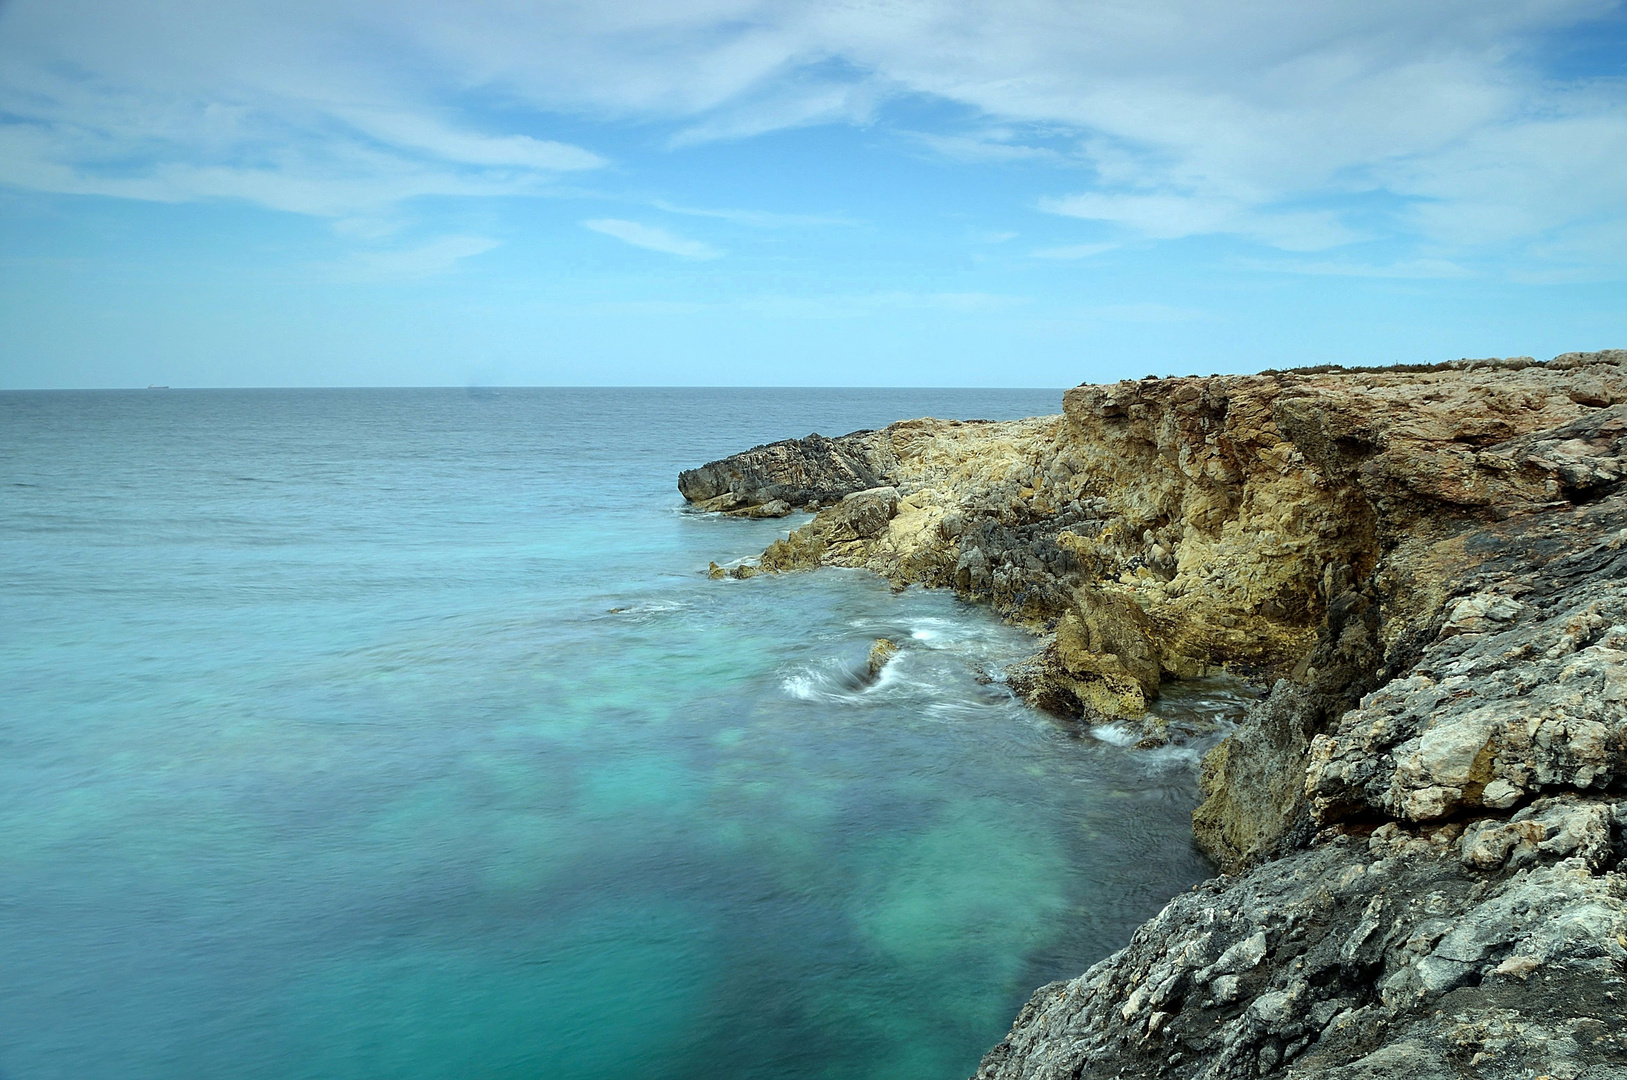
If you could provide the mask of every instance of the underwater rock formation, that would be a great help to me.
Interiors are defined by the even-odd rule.
[[[1627,1005],[1627,521],[1627,351],[1406,368],[1310,369],[1245,376],[1152,379],[1068,390],[1060,416],[984,425],[919,419],[839,439],[779,444],[707,466],[685,492],[730,510],[802,492],[825,508],[762,555],[759,572],[832,565],[868,567],[895,582],[950,587],[1043,634],[1040,653],[1006,675],[1011,688],[1036,705],[1086,720],[1136,721],[1163,680],[1229,670],[1273,685],[1206,762],[1194,835],[1227,874],[1174,901],[1121,951],[1077,979],[1041,989],[979,1071],[978,1078],[1103,1077],[1565,1077],[1588,1080],[1627,1076],[1627,1046],[1616,1022]]]

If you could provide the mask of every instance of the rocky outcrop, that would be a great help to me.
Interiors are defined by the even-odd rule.
[[[704,509],[750,516],[784,516],[794,509],[831,502],[853,492],[879,486],[882,477],[894,463],[887,456],[885,439],[875,431],[857,431],[832,440],[815,433],[803,438],[762,445],[731,457],[680,473],[679,489],[686,499]]]
[[[1306,788],[1315,817],[1324,822],[1365,815],[1407,822],[1432,822],[1467,813],[1506,811],[1547,790],[1608,791],[1627,778],[1627,504],[1616,496],[1597,503],[1528,515],[1442,543],[1470,568],[1449,577],[1450,591],[1424,629],[1432,639],[1406,671],[1366,696],[1311,746]]]
[[[755,570],[864,565],[895,581],[949,587],[1035,629],[1043,649],[1006,676],[1013,690],[1053,712],[1134,721],[1166,680],[1231,669],[1272,686],[1205,764],[1194,834],[1228,874],[1176,899],[1119,953],[1078,979],[1040,990],[978,1077],[1529,1077],[1627,1077],[1627,1046],[1617,1028],[1627,995],[1627,554],[1627,351],[1365,371],[1315,369],[1250,376],[1146,380],[1068,390],[1061,416],[985,426],[914,420],[864,435],[875,478],[766,551]]]
[[[1079,980],[1042,989],[978,1075],[986,1080],[1059,1076],[1190,1077],[1567,1077],[1600,1080],[1627,1075],[1627,1043],[1618,1030],[1627,1006],[1627,789],[1627,701],[1619,691],[1627,678],[1627,493],[1555,508],[1472,529],[1412,557],[1425,564],[1451,557],[1438,602],[1417,612],[1412,626],[1377,625],[1393,642],[1356,707],[1330,717],[1327,692],[1284,679],[1208,762],[1209,799],[1194,817],[1198,834],[1223,862],[1243,871],[1178,899],[1116,955]],[[1380,569],[1409,560],[1392,551]]]
[[[1425,369],[1316,370],[1229,377],[1152,379],[1068,390],[1061,416],[1002,423],[913,420],[832,440],[812,438],[764,446],[684,474],[680,489],[701,506],[737,508],[775,499],[820,510],[814,519],[765,552],[758,569],[782,571],[829,565],[867,567],[902,585],[946,586],[1055,638],[1018,683],[1034,703],[1091,718],[1122,718],[1156,695],[1158,682],[1225,669],[1267,680],[1292,674],[1315,646],[1325,618],[1362,622],[1363,588],[1387,550],[1447,536],[1472,524],[1605,490],[1615,474],[1566,424],[1588,424],[1603,402],[1627,401],[1627,374],[1614,353],[1532,360],[1462,362]],[[1428,594],[1414,589],[1406,598],[1425,604]]]
[[[1627,1072],[1627,1035],[1619,1022],[1627,1000],[1627,876],[1599,870],[1622,855],[1620,804],[1585,802],[1558,808],[1566,823],[1580,819],[1576,832],[1512,870],[1490,873],[1463,860],[1461,825],[1414,833],[1390,825],[1366,840],[1348,835],[1261,866],[1240,878],[1217,878],[1178,898],[1136,932],[1127,947],[1076,979],[1042,987],[1022,1010],[1010,1034],[983,1061],[976,1080],[1178,1077],[1229,1080],[1266,1076],[1350,1080],[1566,1077],[1572,1080],[1616,1080]]]

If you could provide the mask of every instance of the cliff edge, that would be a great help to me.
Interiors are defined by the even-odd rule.
[[[709,508],[744,512],[776,502],[818,513],[736,575],[835,565],[868,567],[897,583],[949,587],[1042,634],[1037,656],[1007,673],[1012,690],[1054,713],[1137,723],[1162,682],[1226,669],[1272,685],[1236,731],[1206,759],[1194,834],[1226,874],[1175,900],[1118,952],[1079,978],[1040,989],[978,1071],[979,1079],[1127,1077],[1559,1077],[1586,1080],[1627,1078],[1627,808],[1627,350],[1403,368],[1302,370],[1245,376],[1152,379],[1068,390],[1061,415],[999,424],[917,420],[841,437],[771,444],[683,475],[683,494]]]

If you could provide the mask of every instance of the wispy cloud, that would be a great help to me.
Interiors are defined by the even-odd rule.
[[[332,218],[380,219],[404,201],[425,196],[489,197],[547,193],[560,174],[602,167],[606,159],[582,148],[525,134],[481,131],[444,109],[409,100],[382,105],[358,104],[320,84],[304,83],[298,70],[266,70],[263,61],[246,72],[189,70],[199,58],[177,59],[177,71],[160,78],[150,69],[129,70],[141,47],[96,40],[102,70],[68,75],[78,64],[63,61],[62,50],[27,53],[12,36],[0,40],[0,182],[24,189],[155,201],[240,200],[283,211]],[[5,11],[7,30],[25,40],[41,13],[24,5]],[[232,43],[220,42],[226,61],[232,56]]]
[[[529,170],[462,168],[458,164],[405,156],[362,143],[344,142],[317,147],[296,139],[251,153],[230,147],[214,159],[177,144],[152,148],[149,141],[62,127],[0,122],[0,182],[31,190],[176,203],[199,200],[237,200],[287,212],[337,219],[377,219],[405,201],[426,196],[482,197],[539,194],[548,190],[552,177]],[[273,141],[257,135],[255,143]]]
[[[440,275],[451,271],[463,260],[482,254],[499,246],[499,241],[479,236],[448,236],[414,248],[356,253],[329,268],[333,279],[346,282],[365,282],[418,279]]]
[[[1057,260],[1074,260],[1087,258],[1113,250],[1121,246],[1114,243],[1092,243],[1060,246],[1035,250],[1031,253],[1034,257]]]
[[[1263,271],[1316,276],[1334,276],[1366,278],[1425,279],[1444,279],[1470,277],[1475,272],[1457,263],[1442,259],[1410,259],[1387,264],[1369,264],[1346,261],[1260,260],[1247,260],[1242,264],[1249,268]]]
[[[0,149],[0,182],[37,189],[162,199],[241,198],[296,212],[344,216],[427,194],[503,195],[544,193],[557,173],[601,165],[599,152],[547,137],[551,121],[563,116],[653,124],[674,148],[817,124],[877,125],[894,102],[945,119],[903,136],[955,160],[1090,168],[1092,179],[1063,177],[1048,208],[1156,240],[1223,233],[1284,250],[1321,251],[1380,232],[1454,254],[1501,247],[1546,260],[1559,234],[1627,221],[1627,83],[1543,66],[1537,43],[1618,9],[1611,0],[1384,0],[1346,5],[1267,0],[1240,6],[1197,0],[1148,0],[1134,7],[1063,0],[809,4],[754,0],[625,0],[614,5],[408,2],[384,8],[368,0],[330,0],[325,4],[167,0],[112,6],[101,0],[10,0],[0,41],[0,109],[8,141]],[[502,111],[477,116],[458,106],[474,92],[504,102]],[[1567,242],[1574,257],[1609,263],[1621,254]]]
[[[1091,192],[1040,201],[1041,209],[1056,214],[1117,225],[1153,239],[1176,239],[1196,235],[1227,233],[1244,236],[1282,249],[1297,251],[1323,250],[1365,238],[1364,234],[1343,224],[1335,213],[1328,211],[1279,210],[1269,207],[1252,207],[1238,200],[1182,194],[1158,193]]]
[[[911,137],[937,154],[956,161],[971,163],[1007,163],[1023,161],[1032,162],[1058,163],[1065,160],[1062,154],[1049,147],[1026,145],[1019,142],[1009,141],[1010,137],[961,135],[914,132]]]
[[[524,134],[495,136],[459,129],[435,117],[421,114],[373,109],[344,109],[336,113],[363,132],[388,145],[420,151],[436,160],[482,166],[508,166],[544,172],[572,171],[598,168],[606,164],[605,158],[582,148],[550,140],[540,140]]]
[[[850,219],[836,215],[791,214],[744,209],[708,208],[686,206],[657,199],[648,204],[665,212],[682,215],[718,219],[755,228],[770,229],[827,226],[850,226],[856,223]]]
[[[872,117],[885,94],[868,82],[835,81],[819,71],[810,76],[791,67],[770,83],[767,91],[730,102],[678,130],[667,142],[674,149],[720,141],[744,139],[769,132],[835,122],[864,123]]]
[[[594,219],[581,222],[584,227],[615,238],[633,246],[695,260],[707,260],[722,256],[722,252],[705,243],[681,237],[662,228],[620,219]]]

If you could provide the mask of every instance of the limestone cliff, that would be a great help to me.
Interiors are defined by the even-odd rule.
[[[1618,872],[1627,802],[1627,352],[1399,369],[1307,369],[1247,376],[1146,380],[1068,390],[1061,415],[993,425],[917,420],[838,439],[774,444],[699,470],[684,493],[736,511],[773,502],[820,507],[815,519],[766,551],[756,570],[863,565],[903,584],[947,586],[1045,634],[1042,652],[1007,675],[1012,687],[1038,706],[1091,719],[1137,717],[1163,681],[1228,668],[1274,685],[1207,763],[1195,834],[1229,874],[1176,901],[1119,952],[1079,979],[1040,990],[979,1077],[1481,1076],[1627,1077],[1627,1048],[1609,1022],[1627,1007],[1627,875]]]

